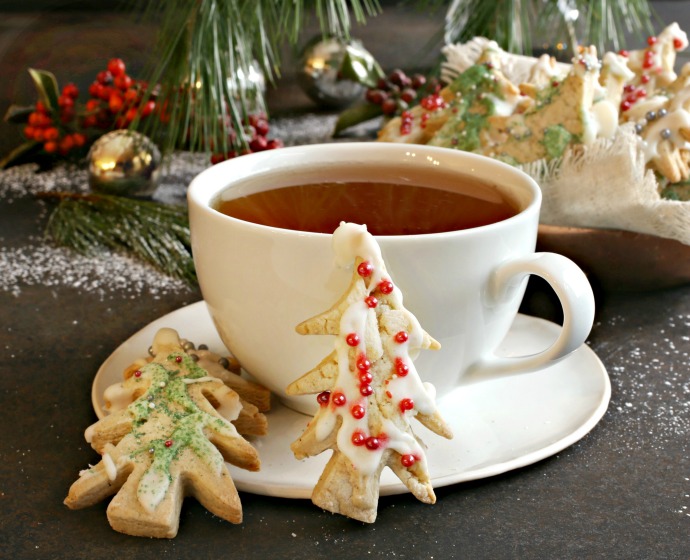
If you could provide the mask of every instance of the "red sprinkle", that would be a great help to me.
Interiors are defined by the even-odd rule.
[[[651,80],[651,77],[647,74],[642,74],[642,75],[640,78],[641,83],[646,84]]]
[[[677,37],[673,39],[673,45],[676,50],[680,50],[682,49],[686,46],[684,42],[681,38]]]
[[[380,292],[384,294],[389,294],[393,292],[394,286],[392,282],[388,280],[384,280],[379,283],[378,288]]]
[[[317,395],[317,401],[322,407],[325,406],[329,403],[330,397],[330,391],[323,391]]]
[[[659,39],[655,36],[650,36],[647,38],[647,42],[649,46],[652,46],[656,44],[658,40]]]
[[[404,467],[408,468],[412,466],[416,461],[417,460],[415,456],[411,454],[401,455],[401,463]]]
[[[377,450],[380,446],[380,441],[377,437],[373,436],[367,437],[364,443],[369,450]]]
[[[371,367],[371,363],[368,359],[365,354],[360,354],[360,355],[357,359],[356,366],[358,370],[363,371],[368,371]]]
[[[181,363],[182,361],[182,357],[180,356],[176,356],[175,358],[175,362],[177,363]]]
[[[354,347],[358,346],[360,342],[360,337],[356,334],[358,333],[351,333],[346,336],[346,342],[349,346]]]
[[[367,439],[366,435],[361,431],[357,431],[353,432],[351,439],[353,445],[357,446],[361,446],[365,444]]]
[[[369,308],[376,308],[378,304],[378,300],[376,297],[372,296],[367,296],[364,301]]]
[[[351,409],[351,413],[354,418],[359,419],[363,418],[364,417],[366,413],[366,409],[363,405],[357,404],[358,405],[354,405]]]
[[[409,372],[409,366],[404,362],[403,358],[396,358],[395,362],[395,366],[396,372],[400,377],[405,377]]]
[[[343,406],[346,402],[346,398],[344,394],[340,392],[335,392],[337,393],[334,393],[331,400],[335,406]]]
[[[368,261],[364,261],[359,264],[357,270],[358,274],[362,277],[369,277],[373,273],[374,269],[373,265]]]
[[[404,413],[404,412],[412,410],[414,407],[414,401],[410,398],[405,398],[400,401],[399,406],[400,410]]]
[[[173,441],[171,440],[166,440],[164,444],[167,447],[171,447],[173,445]]]
[[[624,49],[620,49],[622,50],[619,50],[618,54],[624,57],[629,57],[629,51]]]
[[[371,385],[362,383],[360,386],[360,394],[363,396],[369,396],[373,393],[373,389]]]
[[[394,338],[397,343],[404,343],[408,341],[409,337],[408,333],[404,331],[399,331],[395,336]]]
[[[441,108],[445,107],[445,102],[441,96],[437,94],[433,94],[423,98],[420,102],[421,106],[426,110],[431,111]]]
[[[359,378],[360,382],[363,384],[368,384],[372,382],[373,378],[372,374],[367,371],[365,372],[360,373]]]
[[[142,371],[141,370],[137,370],[134,372],[134,376],[138,378],[141,377],[142,373]]]

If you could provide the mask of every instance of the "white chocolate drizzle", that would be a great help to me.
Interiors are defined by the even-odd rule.
[[[117,475],[117,468],[110,454],[107,452],[103,454],[102,459],[103,465],[109,480],[112,482],[116,479]]]
[[[366,475],[372,475],[380,465],[383,453],[389,448],[403,456],[414,456],[414,461],[426,465],[424,450],[413,434],[401,427],[409,423],[409,418],[418,412],[431,415],[436,411],[434,386],[422,383],[412,361],[422,347],[425,334],[414,315],[402,307],[402,295],[389,276],[378,245],[364,225],[342,222],[333,235],[333,247],[336,263],[340,266],[352,265],[357,257],[372,265],[371,276],[365,293],[342,313],[335,348],[338,365],[338,376],[332,390],[329,403],[321,408],[315,419],[315,432],[317,439],[323,440],[335,429],[339,418],[341,422],[337,435],[337,448],[348,457],[357,470]],[[380,347],[376,352],[388,355],[391,363],[400,358],[409,368],[407,375],[399,376],[391,372],[385,387],[373,386],[376,399],[387,399],[385,405],[361,394],[357,368],[350,370],[350,353],[353,349],[346,337],[355,333],[360,341],[354,348],[356,356],[367,356],[367,346]],[[375,310],[366,304],[365,298],[373,293],[382,281],[391,281],[394,290],[386,296],[391,309],[380,315],[379,324]],[[379,433],[370,433],[367,406],[388,406],[404,419],[396,423],[384,415]],[[359,432],[369,438],[374,437],[380,440],[375,448],[353,443],[353,435]],[[407,341],[401,342],[395,339],[399,324],[406,324]],[[414,403],[414,409],[401,411],[398,405],[405,398]],[[359,418],[351,413],[354,406],[363,406],[364,414]],[[373,375],[379,375],[377,358],[371,356]],[[333,395],[344,396],[344,404],[338,405],[333,402]],[[386,317],[390,317],[394,324],[388,326]]]

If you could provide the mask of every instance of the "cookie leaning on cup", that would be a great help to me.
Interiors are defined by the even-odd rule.
[[[296,458],[301,459],[332,449],[333,453],[312,493],[312,501],[323,509],[366,522],[376,521],[380,474],[388,466],[420,501],[433,504],[436,500],[430,478],[423,444],[412,431],[410,420],[415,418],[433,432],[448,439],[452,438],[451,430],[441,417],[434,402],[435,390],[421,381],[412,361],[420,349],[438,349],[441,345],[422,329],[416,318],[403,305],[402,295],[388,275],[377,243],[364,226],[342,223],[333,236],[334,249],[341,263],[355,261],[350,287],[330,309],[298,325],[296,331],[301,334],[335,334],[335,350],[313,369],[287,387],[289,395],[318,393],[319,410],[302,435],[291,447]]]
[[[233,523],[242,521],[241,502],[224,461],[252,471],[259,470],[260,463],[257,451],[238,432],[232,422],[240,416],[243,406],[239,395],[203,368],[186,353],[176,332],[171,329],[160,329],[153,342],[154,359],[134,370],[122,385],[138,397],[127,406],[102,419],[87,429],[86,439],[103,457],[98,464],[80,473],[80,477],[71,487],[65,504],[72,509],[87,507],[115,493],[107,509],[108,519],[113,529],[130,535],[171,538],[177,534],[182,503],[187,495],[195,496],[203,506],[216,515]],[[252,415],[260,425],[249,430],[259,433],[266,421],[262,414],[257,412]]]

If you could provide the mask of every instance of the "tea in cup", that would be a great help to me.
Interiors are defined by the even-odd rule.
[[[333,351],[332,336],[301,336],[294,331],[297,324],[331,307],[348,288],[353,271],[335,264],[331,235],[342,221],[363,224],[374,235],[392,279],[404,295],[406,307],[441,346],[439,351],[421,353],[414,364],[422,379],[435,385],[437,398],[449,398],[464,383],[510,374],[526,373],[552,365],[582,345],[591,330],[594,314],[594,297],[585,275],[572,261],[554,253],[535,253],[541,193],[533,179],[518,169],[492,159],[465,152],[427,146],[364,142],[299,146],[244,156],[215,165],[201,173],[191,182],[188,193],[192,248],[201,291],[220,337],[250,375],[273,391],[288,406],[311,414],[316,408],[315,398],[288,396],[284,389]],[[522,356],[496,356],[496,351],[515,319],[530,273],[545,278],[557,294],[563,308],[563,326],[557,339],[540,353]]]

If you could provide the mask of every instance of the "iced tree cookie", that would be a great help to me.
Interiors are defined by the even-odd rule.
[[[287,387],[288,394],[318,394],[319,410],[302,435],[291,447],[297,459],[302,459],[332,449],[333,454],[312,493],[312,501],[323,509],[366,522],[374,522],[377,514],[380,475],[384,467],[389,466],[413,494],[424,503],[435,503],[436,498],[430,481],[424,446],[411,429],[411,420],[415,418],[438,435],[451,439],[452,433],[437,411],[434,388],[420,379],[413,360],[421,349],[436,349],[441,347],[420,325],[412,313],[405,309],[402,295],[387,272],[378,245],[364,227],[343,222],[333,235],[334,249],[340,265],[354,262],[352,281],[348,289],[332,308],[298,325],[297,332],[304,334],[330,334],[335,336],[335,350],[313,369]]]
[[[134,370],[122,386],[138,397],[127,406],[105,417],[87,429],[85,438],[102,457],[99,463],[81,472],[79,478],[71,487],[64,504],[73,509],[88,507],[115,493],[107,509],[108,519],[113,529],[129,535],[172,538],[177,534],[181,507],[185,496],[194,496],[209,511],[232,523],[242,522],[242,510],[238,494],[225,462],[253,471],[259,470],[260,463],[257,451],[238,432],[232,422],[239,417],[243,406],[238,394],[204,369],[184,351],[176,331],[162,328],[154,337],[154,359]],[[259,423],[263,414],[256,413]]]

